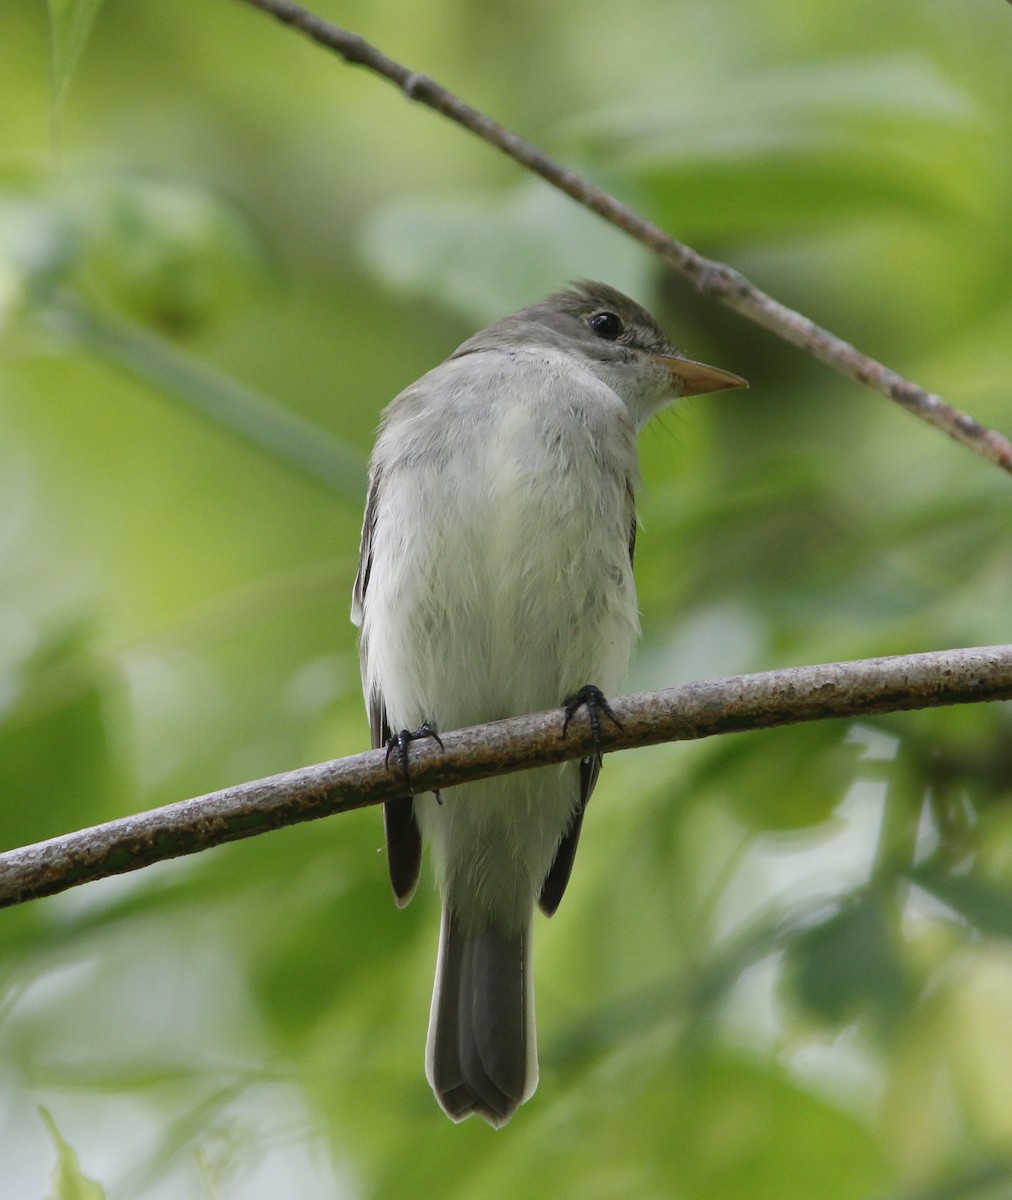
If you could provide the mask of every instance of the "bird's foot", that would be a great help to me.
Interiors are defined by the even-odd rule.
[[[603,717],[607,717],[617,728],[622,729],[621,724],[601,690],[593,684],[587,684],[565,701],[562,735],[566,736],[570,722],[580,708],[586,708],[595,748],[595,757],[599,767],[603,763],[599,745]]]
[[[392,756],[396,753],[399,767],[410,792],[414,795],[409,766],[409,747],[411,742],[428,738],[434,739],[442,749],[446,749],[434,726],[426,722],[413,731],[403,729],[389,738],[386,743],[385,763],[389,769]],[[437,789],[433,791],[438,803],[442,803],[441,795]]]

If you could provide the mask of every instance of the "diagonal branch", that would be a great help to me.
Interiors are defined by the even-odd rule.
[[[793,668],[702,682],[616,699],[611,704],[622,726],[605,725],[599,742],[602,752],[818,720],[1012,698],[1012,644]],[[396,798],[405,792],[401,776],[387,767],[383,751],[373,751],[239,785],[0,854],[0,908],[67,890],[77,885],[285,826]],[[430,741],[413,745],[411,771],[416,791],[444,789],[464,782],[584,757],[594,752],[594,742],[585,721],[577,718],[564,738],[559,709],[441,734],[443,748]]]
[[[363,66],[395,83],[407,97],[434,109],[502,151],[644,245],[668,265],[690,279],[702,293],[715,298],[856,382],[866,385],[1012,474],[1012,443],[1005,436],[986,427],[803,316],[772,298],[728,265],[706,258],[651,223],[626,205],[465,102],[429,78],[393,60],[359,36],[351,33],[288,0],[244,0],[339,54],[350,64]]]

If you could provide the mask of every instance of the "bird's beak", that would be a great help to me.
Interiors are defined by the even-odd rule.
[[[654,361],[670,374],[673,386],[682,397],[710,393],[731,388],[748,388],[749,384],[745,379],[733,373],[689,359],[676,356],[654,355]]]

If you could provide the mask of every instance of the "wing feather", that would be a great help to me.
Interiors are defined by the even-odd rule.
[[[414,816],[413,798],[410,794],[384,803],[384,825],[386,838],[388,869],[396,903],[402,907],[412,898],[419,877],[422,852],[421,836]],[[352,621],[361,628],[373,559],[373,542],[375,533],[381,477],[378,469],[374,468],[371,475],[363,522],[359,564],[353,591],[352,608]],[[384,700],[377,688],[368,695],[367,705],[372,748],[385,748],[391,736]],[[360,655],[365,679],[367,651],[365,643],[360,639]]]

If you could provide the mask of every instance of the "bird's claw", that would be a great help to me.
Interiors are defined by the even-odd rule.
[[[386,741],[385,764],[389,769],[391,758],[396,750],[399,767],[409,791],[413,794],[413,789],[409,766],[409,746],[412,741],[428,738],[435,739],[441,750],[445,748],[435,728],[426,722],[413,731],[402,729]],[[440,792],[434,791],[438,803],[442,803]]]
[[[622,725],[601,690],[593,684],[584,686],[565,701],[562,737],[566,736],[570,722],[581,707],[586,708],[595,750],[595,756],[598,766],[602,765],[602,758],[599,745],[601,730],[602,716],[607,717],[620,730]]]

